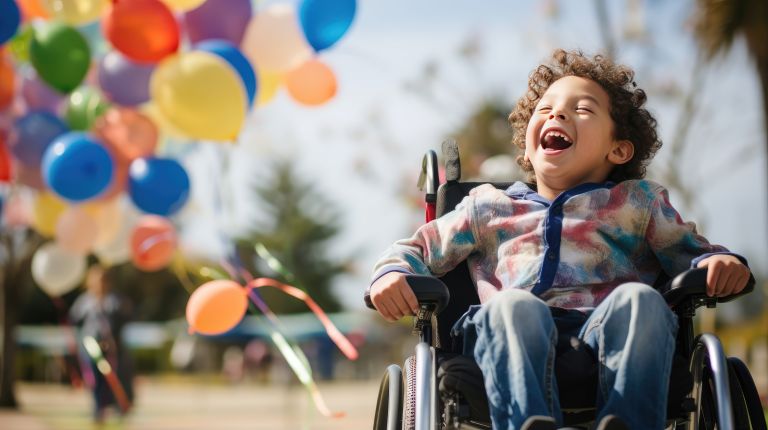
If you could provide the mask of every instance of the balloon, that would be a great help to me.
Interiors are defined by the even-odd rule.
[[[154,153],[158,138],[158,131],[153,122],[145,115],[129,108],[112,108],[94,122],[93,132],[111,151],[114,156],[128,162],[137,158],[150,156]]]
[[[62,103],[63,96],[40,79],[34,71],[32,71],[23,77],[21,83],[21,95],[25,103],[28,110],[41,110],[56,113]]]
[[[19,26],[21,20],[21,16],[19,8],[14,0],[0,0],[0,45],[12,38],[16,32]]]
[[[151,103],[144,104],[141,108],[141,113],[147,116],[157,127],[162,134],[178,139],[184,139],[187,137],[185,133],[181,131],[166,118],[155,104],[150,102]]]
[[[120,198],[112,198],[114,199],[95,202],[88,202],[82,206],[83,210],[93,219],[96,233],[92,246],[94,248],[100,245],[106,245],[113,241],[117,236],[121,229],[121,225],[124,219],[121,202]]]
[[[35,32],[30,45],[30,59],[39,76],[52,87],[63,93],[68,93],[76,88],[83,80],[90,66],[90,50],[84,37],[74,28],[54,22],[41,24]]]
[[[302,0],[299,10],[299,19],[306,38],[310,45],[318,52],[328,48],[334,44],[346,33],[354,18],[356,10],[356,0]]]
[[[256,103],[257,106],[262,106],[270,102],[275,96],[283,80],[283,74],[275,73],[257,69],[257,75],[258,89]]]
[[[21,11],[25,21],[28,21],[35,18],[47,19],[50,18],[49,14],[45,8],[40,2],[42,0],[16,0],[17,3]]]
[[[222,39],[227,40],[235,45],[239,46],[252,15],[251,0],[207,0],[199,7],[184,13],[184,20],[186,24],[186,32],[190,42],[194,44],[207,39]],[[217,19],[210,19],[213,15]]]
[[[10,152],[7,147],[4,137],[0,133],[0,182],[9,182],[12,177],[12,165],[11,161]]]
[[[337,88],[336,79],[332,70],[322,63],[317,60],[309,60],[300,67],[291,71],[286,75],[285,80],[286,88],[290,96],[298,102],[307,105],[313,106],[322,104],[329,100],[335,95]]]
[[[245,118],[247,103],[247,99],[240,79],[224,60],[213,54],[198,51],[194,51],[170,58],[159,65],[152,77],[150,84],[150,92],[154,103],[164,118],[180,131],[193,138],[226,141],[234,140],[238,134]]]
[[[81,254],[86,254],[91,248],[95,242],[98,232],[97,226],[95,220],[83,207],[73,206],[66,209],[59,217],[56,223],[56,241],[61,248],[66,251]]]
[[[12,153],[21,163],[28,167],[39,170],[44,152],[56,138],[70,131],[65,123],[51,113],[39,111],[34,111],[29,113],[17,120],[14,126],[14,131],[11,135],[10,141]]]
[[[200,6],[207,0],[162,0],[167,6],[175,10],[179,11],[183,11],[193,9]],[[221,19],[221,16],[217,15],[212,15],[217,17],[215,19]]]
[[[60,216],[67,207],[66,203],[54,194],[46,191],[38,194],[35,199],[33,204],[32,225],[37,232],[46,237],[54,237],[56,230],[56,224]]]
[[[42,169],[44,179],[49,188],[64,199],[75,202],[87,200],[96,196],[105,190],[112,180],[113,172],[113,162],[107,150],[98,142],[84,133],[78,132],[69,132],[56,139],[46,151],[43,157]]]
[[[126,106],[136,106],[149,100],[149,82],[155,65],[137,64],[114,50],[105,55],[99,65],[98,74],[99,84],[105,96],[113,102]]]
[[[10,106],[13,100],[15,91],[15,73],[12,62],[11,62],[9,57],[4,50],[0,48],[0,111],[1,111]]]
[[[110,3],[110,0],[43,0],[44,6],[48,13],[51,17],[72,25],[79,25],[91,22],[97,20]]]
[[[239,75],[243,83],[248,100],[248,107],[252,106],[257,89],[257,78],[252,66],[246,57],[233,45],[229,42],[224,40],[207,40],[197,45],[196,48],[202,51],[209,52],[219,56],[227,62]]]
[[[189,298],[186,309],[186,317],[190,333],[196,332],[206,335],[215,335],[224,333],[235,327],[242,319],[248,307],[247,290],[231,280],[215,280],[206,283],[197,288]]]
[[[71,93],[68,102],[65,118],[68,124],[72,130],[80,130],[85,131],[90,129],[97,118],[104,114],[109,107],[109,103],[104,99],[99,91],[91,87],[82,87]]]
[[[129,194],[134,204],[143,211],[148,213],[166,216],[172,215],[182,208],[189,196],[189,178],[185,170],[176,160],[160,158],[138,158],[131,163],[129,173]]]
[[[130,239],[132,258],[134,265],[138,268],[145,271],[156,271],[168,265],[172,259],[176,246],[176,233],[174,228],[166,218],[154,215],[146,215],[139,219],[131,235]]]
[[[50,242],[41,246],[35,253],[32,259],[31,268],[33,279],[47,294],[53,297],[61,296],[76,287],[82,281],[86,268],[86,255],[69,252],[63,249],[56,242]]]
[[[139,62],[148,63],[155,63],[177,51],[179,44],[179,26],[174,16],[165,4],[157,0],[132,0],[114,2],[111,11],[104,16],[102,23],[104,34],[114,47],[129,59]]]
[[[297,67],[312,56],[312,50],[305,39],[299,26],[295,8],[289,4],[273,4],[254,16],[247,28],[241,46],[244,53],[257,68],[275,72],[283,72]]]
[[[109,227],[103,227],[103,224],[99,223],[99,237],[93,248],[94,253],[102,264],[108,266],[120,264],[131,260],[131,246],[130,239],[136,224],[140,216],[135,208],[124,199],[118,198],[114,205],[120,213],[117,231],[112,238],[100,236],[109,231]],[[111,210],[107,210],[104,216],[107,217]]]

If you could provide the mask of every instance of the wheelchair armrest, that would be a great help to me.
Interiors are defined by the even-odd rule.
[[[714,303],[721,303],[728,302],[744,295],[748,294],[753,291],[755,282],[753,275],[751,274],[746,287],[739,293],[723,297],[709,297],[706,293],[706,286],[707,268],[696,268],[685,271],[677,276],[672,280],[670,289],[663,294],[666,301],[673,308],[687,301],[691,301],[696,306],[709,302]]]
[[[406,275],[406,280],[416,296],[418,301],[421,306],[428,306],[432,312],[436,314],[444,309],[450,299],[450,294],[446,285],[439,279],[431,276],[417,275]],[[367,307],[376,310],[371,301],[369,292],[366,292],[364,298]]]

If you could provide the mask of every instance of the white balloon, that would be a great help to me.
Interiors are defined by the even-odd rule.
[[[285,72],[297,67],[313,56],[313,50],[305,38],[296,14],[295,6],[288,4],[273,4],[255,14],[248,25],[241,46],[243,52],[257,69],[275,72]]]
[[[123,198],[116,206],[121,210],[119,229],[113,233],[111,239],[104,241],[97,241],[93,248],[94,253],[102,264],[106,266],[110,266],[126,262],[131,259],[131,253],[130,238],[137,220],[140,215],[137,210]]]
[[[69,206],[59,217],[56,224],[56,241],[64,250],[75,253],[84,254],[90,250],[96,240],[98,232],[98,226],[95,219],[81,206]]]
[[[31,270],[34,281],[48,294],[54,297],[63,295],[75,288],[83,279],[87,264],[85,255],[67,251],[55,242],[49,242],[40,247],[33,257]]]

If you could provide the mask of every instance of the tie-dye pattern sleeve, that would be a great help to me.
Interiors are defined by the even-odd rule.
[[[667,190],[661,186],[657,185],[650,207],[650,211],[645,236],[647,242],[665,272],[670,276],[674,276],[695,266],[700,260],[714,254],[726,254],[736,256],[746,264],[745,259],[722,246],[709,243],[707,239],[697,233],[695,224],[691,222],[684,222],[678,212],[670,203]]]
[[[375,265],[373,272],[373,280],[377,279],[387,272],[397,271],[417,274],[441,276],[449,271],[470,255],[477,247],[477,236],[473,222],[475,196],[468,196],[453,211],[420,227],[412,237],[395,242],[384,254]]]

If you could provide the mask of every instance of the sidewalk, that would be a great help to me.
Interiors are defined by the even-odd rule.
[[[251,384],[233,385],[210,384],[188,382],[161,382],[141,379],[137,385],[137,402],[131,415],[123,421],[111,416],[103,427],[94,426],[90,420],[90,397],[87,391],[64,386],[21,384],[18,389],[19,400],[23,407],[21,412],[0,411],[0,430],[81,430],[85,429],[158,430],[293,430],[299,429],[336,430],[370,428],[372,421],[378,388],[378,381],[320,383],[320,390],[331,410],[346,412],[345,418],[331,419],[319,415],[303,386],[267,386]]]

